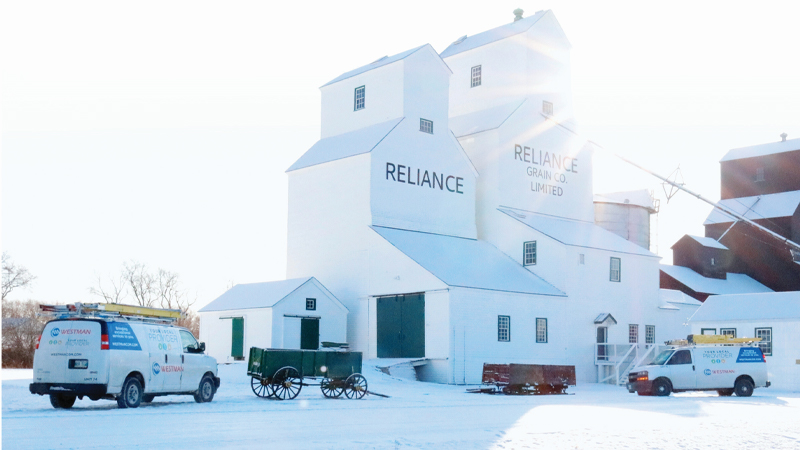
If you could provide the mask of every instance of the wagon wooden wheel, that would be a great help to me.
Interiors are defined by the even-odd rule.
[[[266,379],[259,379],[255,377],[251,377],[251,388],[255,394],[259,397],[263,398],[267,398],[273,396],[273,393],[270,387],[269,381]]]
[[[302,389],[302,378],[299,373],[294,367],[286,366],[278,370],[272,378],[272,382],[270,386],[272,390],[272,393],[278,400],[295,399]]]
[[[341,396],[344,391],[344,383],[340,380],[333,380],[325,377],[322,381],[320,385],[321,390],[324,396],[328,398],[337,398]]]
[[[347,398],[354,399],[362,399],[367,392],[367,381],[361,374],[355,373],[346,378],[345,383],[344,392]]]

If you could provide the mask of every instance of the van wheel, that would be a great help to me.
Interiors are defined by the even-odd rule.
[[[146,394],[142,395],[142,403],[150,403],[154,400],[155,396],[156,395],[149,394]]]
[[[134,377],[128,377],[123,385],[122,393],[117,399],[117,401],[119,408],[135,408],[139,406],[142,400],[142,386],[138,379]]]
[[[76,400],[76,396],[67,394],[50,394],[50,401],[52,406],[57,409],[61,408],[66,409],[70,409],[74,404]]]
[[[748,379],[742,378],[736,381],[734,388],[736,395],[740,397],[748,397],[752,395],[753,391],[753,384]]]
[[[212,401],[215,393],[215,388],[214,381],[208,376],[206,376],[201,380],[198,391],[194,394],[194,398],[197,403],[210,402]]]
[[[717,391],[720,397],[721,396],[732,396],[734,392],[734,389],[719,389]]]
[[[669,396],[672,390],[670,383],[664,379],[658,379],[653,382],[652,390],[656,396]]]

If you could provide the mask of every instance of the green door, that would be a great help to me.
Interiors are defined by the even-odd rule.
[[[319,347],[319,319],[301,318],[301,341],[300,348],[304,350],[317,350]]]
[[[244,348],[244,318],[232,318],[232,339],[231,356],[235,358],[243,358],[244,356],[243,348]]]
[[[377,298],[377,343],[378,357],[383,358],[418,357],[425,357],[424,308],[424,294],[410,294]]]

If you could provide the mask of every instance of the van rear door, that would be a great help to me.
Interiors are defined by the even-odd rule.
[[[74,320],[57,320],[49,322],[45,327],[35,355],[34,372],[34,378],[36,382],[67,384],[108,383],[108,351],[101,351],[101,341],[105,323],[100,321]]]

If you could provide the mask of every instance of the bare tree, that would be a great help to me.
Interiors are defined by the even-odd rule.
[[[128,285],[132,292],[136,303],[140,306],[153,307],[158,299],[157,280],[156,276],[150,273],[145,264],[134,261],[131,261],[123,264],[122,277]]]
[[[6,252],[2,252],[2,299],[5,300],[10,293],[15,289],[20,288],[28,288],[37,277],[33,275],[23,266],[18,266],[13,263],[10,256]]]
[[[2,299],[2,368],[32,368],[35,345],[47,319],[36,315],[39,310],[37,302],[33,300],[17,301]]]
[[[101,276],[97,275],[97,285],[89,288],[90,295],[91,294],[102,297],[106,303],[123,303],[127,297],[126,280],[123,273],[120,273],[116,280],[110,277],[107,283],[104,283]]]

